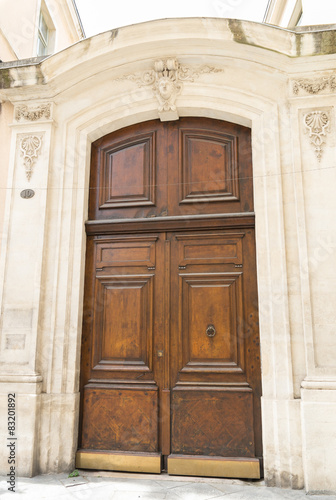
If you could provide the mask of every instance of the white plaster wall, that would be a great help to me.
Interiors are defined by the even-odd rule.
[[[72,44],[83,38],[83,34],[71,0],[0,0],[0,33],[2,32],[0,39],[0,57],[3,62],[18,59],[32,58],[37,56],[37,43],[39,18],[41,7],[50,31],[52,53],[60,51]]]
[[[19,59],[27,58],[36,56],[36,47],[33,46],[38,24],[39,4],[39,0],[15,0],[15,3],[11,0],[1,0],[0,6],[1,12],[0,27],[10,45]],[[14,58],[7,59],[5,54],[0,54],[3,61],[13,60]]]
[[[158,117],[158,102],[149,86],[139,86],[127,76],[152,69],[155,59],[175,56],[180,63],[196,70],[203,64],[221,71],[204,73],[185,83],[175,103],[180,116],[204,116],[236,122],[252,128],[252,139],[263,394],[262,401],[265,478],[268,484],[296,488],[306,487],[307,491],[336,491],[331,455],[336,443],[336,432],[332,428],[336,383],[332,330],[335,320],[332,306],[334,290],[334,240],[329,240],[325,258],[314,267],[312,263],[322,236],[335,229],[332,190],[335,144],[333,137],[335,105],[335,93],[330,84],[314,95],[301,86],[296,94],[293,90],[295,82],[322,80],[333,75],[333,55],[313,55],[313,34],[302,37],[300,49],[306,56],[291,58],[297,43],[290,32],[249,23],[230,23],[224,20],[192,20],[174,20],[173,30],[168,20],[148,23],[97,36],[47,60],[38,68],[22,69],[16,80],[28,85],[2,91],[3,96],[19,106],[28,102],[31,109],[45,102],[53,102],[52,117],[35,121],[14,119],[10,176],[5,229],[9,235],[1,266],[7,278],[2,284],[3,340],[9,333],[6,328],[10,321],[13,301],[21,312],[31,310],[35,319],[25,331],[25,348],[8,350],[4,344],[0,353],[3,357],[0,373],[10,389],[14,376],[20,394],[20,387],[28,387],[26,380],[35,380],[41,411],[31,425],[35,454],[22,442],[22,474],[65,470],[73,467],[77,440],[79,366],[85,250],[86,241],[84,227],[87,211],[91,143],[99,137],[125,126]],[[43,146],[30,185],[37,193],[31,200],[18,200],[19,189],[27,186],[17,144],[20,136],[34,131],[44,134]],[[326,110],[331,121],[320,162],[303,125],[304,117],[310,110]],[[31,231],[27,251],[35,254],[35,259],[23,258],[18,222],[24,211]],[[34,83],[38,71],[43,73],[45,86]],[[324,465],[323,478],[315,472],[321,461]],[[31,390],[30,407],[36,408],[35,392]],[[321,417],[326,426],[315,438]],[[14,301],[14,284],[22,288]],[[6,472],[6,462],[0,459],[0,469]],[[276,51],[261,47],[271,44]],[[34,273],[34,280],[22,278]]]

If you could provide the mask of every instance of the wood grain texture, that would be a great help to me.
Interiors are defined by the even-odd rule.
[[[112,365],[121,364],[125,367],[131,364],[142,364],[151,368],[153,327],[153,289],[152,276],[128,276],[128,275],[109,277],[102,275],[96,278],[96,304],[101,307],[96,307],[94,314],[93,345],[93,369],[113,369]]]
[[[160,452],[166,457],[171,453],[182,456],[223,457],[240,460],[262,456],[261,423],[261,383],[256,270],[250,130],[241,126],[209,119],[188,117],[175,122],[150,121],[122,129],[98,140],[92,145],[92,164],[90,182],[89,219],[85,225],[88,237],[86,267],[81,368],[81,415],[79,444],[82,450],[103,450],[111,452]]]
[[[163,214],[168,216],[216,213],[240,213],[253,211],[252,167],[251,160],[250,130],[246,127],[204,118],[186,118],[173,122],[151,121],[125,128],[104,137],[92,144],[92,164],[96,166],[91,169],[89,207],[89,219],[158,217]]]
[[[179,312],[182,324],[183,371],[188,366],[209,366],[213,363],[214,367],[224,366],[239,366],[243,368],[244,354],[238,343],[237,333],[240,319],[243,313],[242,306],[242,286],[240,273],[204,273],[180,273],[180,295],[181,299]],[[207,330],[209,326],[213,327],[215,332],[213,337],[207,335]]]
[[[210,456],[235,457],[254,457],[253,406],[253,392],[228,390],[196,390],[192,388],[185,390],[174,390],[172,398],[172,454],[198,454]]]
[[[180,160],[179,170],[181,191],[180,194],[180,203],[202,203],[220,201],[238,200],[239,194],[239,187],[237,157],[237,136],[226,134],[217,131],[192,128],[188,129],[181,126],[179,138]]]
[[[84,449],[154,452],[158,451],[158,419],[157,390],[144,390],[93,388],[87,387],[84,391],[83,433],[82,444]]]
[[[100,152],[103,170],[100,180],[99,195],[100,209],[109,208],[148,205],[154,205],[155,201],[155,133],[141,136],[136,139],[127,139],[114,145],[114,147],[101,148]]]
[[[92,168],[90,174],[89,215],[90,220],[109,218],[144,217],[154,214],[158,215],[167,209],[167,177],[166,130],[159,121],[151,121],[116,131],[94,142],[92,146],[91,159]]]

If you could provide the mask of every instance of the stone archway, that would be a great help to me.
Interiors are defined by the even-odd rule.
[[[307,490],[323,489],[322,482],[332,491],[334,481],[328,457],[333,441],[325,429],[321,430],[320,448],[313,439],[319,408],[331,426],[333,411],[330,393],[335,383],[335,368],[330,353],[334,349],[330,334],[322,334],[313,322],[313,308],[310,279],[316,296],[320,276],[312,273],[310,256],[318,242],[314,235],[319,229],[311,210],[307,216],[305,199],[313,208],[316,198],[308,167],[316,156],[305,117],[313,111],[331,126],[334,112],[327,95],[333,92],[331,57],[315,52],[316,38],[323,39],[323,33],[293,33],[272,27],[220,19],[174,20],[174,31],[168,20],[127,27],[86,40],[39,63],[8,69],[1,94],[15,105],[8,187],[9,199],[4,232],[6,236],[2,261],[2,340],[0,356],[3,394],[9,389],[19,390],[22,396],[19,418],[25,418],[26,445],[21,445],[21,475],[64,470],[73,466],[77,442],[79,394],[78,385],[85,250],[84,224],[87,216],[91,143],[114,130],[152,119],[191,116],[213,118],[251,127],[252,145],[263,391],[262,408],[265,475],[268,484],[303,487],[303,468]],[[162,69],[154,62],[176,60],[183,69],[169,96],[169,110],[158,98],[154,75]],[[29,182],[26,177],[22,140],[37,137],[31,144],[41,144],[33,158],[33,172]],[[325,128],[323,148],[322,166],[333,158],[335,143]],[[318,93],[310,93],[309,83],[317,72],[325,85]],[[29,183],[36,195],[28,201],[16,195]],[[325,170],[318,173],[327,193],[332,183]],[[324,464],[323,474],[317,477],[315,470],[320,459]],[[25,245],[22,259],[22,237]],[[6,474],[6,463],[0,464]]]

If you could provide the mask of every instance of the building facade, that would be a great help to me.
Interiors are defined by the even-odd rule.
[[[194,18],[156,21],[113,30],[83,41],[41,61],[3,64],[0,70],[2,100],[10,130],[6,203],[3,220],[1,263],[1,420],[6,422],[8,393],[15,393],[17,400],[18,469],[21,475],[70,470],[75,464],[80,426],[84,426],[79,391],[83,312],[83,301],[87,288],[88,265],[84,267],[90,234],[103,240],[126,234],[133,240],[140,226],[115,226],[119,224],[142,224],[146,233],[160,239],[161,231],[176,231],[176,224],[190,222],[192,231],[204,229],[208,235],[225,234],[228,214],[230,235],[255,224],[256,265],[261,363],[261,414],[263,467],[267,484],[293,488],[306,488],[307,492],[336,491],[333,458],[335,445],[336,371],[335,313],[336,245],[334,233],[335,133],[335,31],[332,27],[294,31],[236,20]],[[234,129],[250,137],[254,209],[251,205],[227,212],[224,206],[218,211],[216,203],[230,191],[230,204],[242,199],[239,189],[227,184],[234,176],[222,178],[222,195],[218,183],[206,193],[181,188],[178,214],[165,213],[164,204],[156,214],[159,183],[143,181],[150,191],[119,192],[114,188],[115,176],[125,179],[124,167],[107,175],[108,201],[101,197],[98,206],[109,205],[101,218],[90,217],[95,160],[91,149],[112,140],[109,151],[120,154],[121,135],[132,126],[144,131],[150,122],[155,125],[157,145],[161,125],[172,131],[186,123],[191,130],[208,130],[219,144],[220,133],[228,142]],[[195,174],[191,166],[180,183],[183,187],[192,178],[204,181],[201,173]],[[88,363],[111,363],[112,353],[105,360],[88,356]],[[239,151],[239,160],[247,152],[226,144],[224,151]],[[7,458],[1,454],[1,473],[7,474]],[[228,384],[207,376],[201,383]],[[214,336],[216,325],[210,324],[205,335]],[[198,383],[198,378],[184,379],[179,380],[190,385]],[[223,121],[223,132],[215,132],[213,126]],[[7,439],[7,429],[2,428],[1,443]],[[244,339],[249,339],[248,329],[243,324]],[[94,383],[106,381],[99,373]],[[243,372],[253,365],[236,366]],[[101,347],[111,353],[112,346]],[[152,262],[146,269],[153,272]]]

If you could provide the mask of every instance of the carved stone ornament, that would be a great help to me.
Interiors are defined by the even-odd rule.
[[[312,111],[304,115],[304,124],[309,134],[310,141],[313,146],[318,160],[320,161],[322,156],[323,150],[323,146],[326,142],[326,135],[329,130],[330,119],[327,112],[323,111]]]
[[[117,80],[127,79],[136,82],[139,87],[150,86],[158,101],[158,110],[161,121],[175,120],[179,118],[175,102],[177,97],[182,92],[184,80],[192,82],[202,74],[209,73],[216,73],[224,70],[206,65],[195,68],[180,64],[175,57],[163,60],[157,60],[154,64],[154,69],[140,73],[126,75]]]
[[[42,104],[34,108],[30,108],[26,105],[21,105],[16,108],[15,113],[15,120],[19,121],[23,119],[30,121],[36,121],[42,118],[49,119],[51,118],[51,103]]]
[[[315,80],[303,79],[295,80],[293,83],[293,92],[295,95],[299,95],[300,89],[309,94],[315,95],[325,90],[329,90],[331,92],[336,92],[336,76],[334,73],[333,75],[320,78]]]
[[[40,151],[42,144],[42,137],[35,135],[28,135],[21,138],[20,142],[20,146],[21,156],[23,156],[23,161],[26,173],[27,180],[30,181],[31,176],[33,171],[33,167],[36,160]]]

